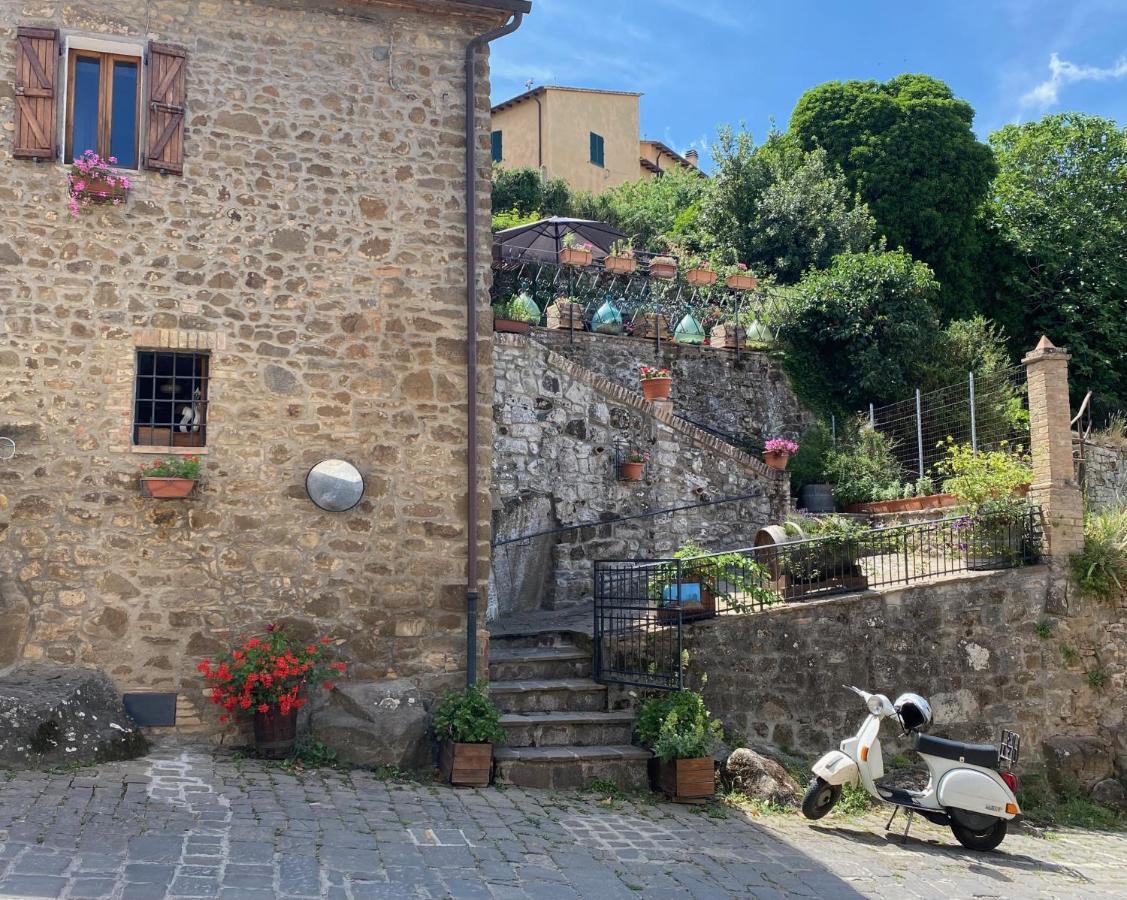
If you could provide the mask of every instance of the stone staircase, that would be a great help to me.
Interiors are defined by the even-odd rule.
[[[492,637],[490,653],[490,695],[503,713],[502,724],[507,734],[507,743],[494,749],[497,780],[522,787],[569,789],[584,787],[597,779],[611,781],[624,790],[646,790],[649,752],[631,744],[634,716],[633,711],[608,711],[607,687],[591,679],[591,651],[580,648],[566,631]]]

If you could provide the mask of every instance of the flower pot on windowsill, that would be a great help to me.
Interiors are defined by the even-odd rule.
[[[681,759],[665,762],[657,758],[651,760],[651,779],[654,787],[675,802],[690,802],[707,800],[715,795],[715,763],[711,756],[691,759]]]
[[[445,781],[456,786],[488,786],[491,780],[493,743],[459,743],[450,741],[443,743],[440,758],[440,770]]]
[[[580,267],[590,266],[593,258],[593,252],[587,249],[569,248],[563,248],[560,253],[560,260],[562,264]]]
[[[733,273],[727,277],[726,281],[727,287],[734,290],[745,291],[755,290],[759,282],[755,276],[744,273]]]
[[[639,482],[642,480],[645,464],[640,462],[623,462],[620,466],[620,477],[622,481],[631,482]]]
[[[781,471],[785,470],[791,454],[784,451],[765,451],[763,453],[764,462],[771,468]]]
[[[495,332],[522,334],[529,334],[530,330],[530,325],[526,322],[514,320],[494,318],[494,328]]]
[[[277,704],[272,704],[267,712],[255,711],[253,721],[253,727],[256,753],[262,758],[271,759],[283,759],[291,754],[296,738],[297,709],[290,709],[288,713],[283,714]]]
[[[635,259],[631,257],[615,255],[612,255],[605,258],[604,263],[604,268],[606,272],[614,274],[630,274],[636,271],[637,263]]]
[[[141,477],[142,491],[146,496],[156,499],[180,499],[188,497],[193,491],[197,483],[194,479],[170,477]]]
[[[686,273],[686,279],[691,286],[699,287],[712,286],[717,280],[717,273],[711,269],[705,268],[690,269]]]
[[[642,379],[641,384],[644,397],[647,401],[662,400],[669,399],[671,392],[672,379],[667,377],[659,377]]]

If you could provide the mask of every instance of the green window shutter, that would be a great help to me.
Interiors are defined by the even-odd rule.
[[[491,134],[491,154],[493,162],[500,162],[503,157],[503,139],[501,130],[494,130]]]
[[[604,137],[591,131],[590,136],[590,162],[601,167],[605,166],[604,147]]]

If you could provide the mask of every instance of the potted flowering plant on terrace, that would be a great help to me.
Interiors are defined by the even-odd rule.
[[[694,287],[706,287],[715,284],[718,278],[717,273],[713,268],[711,262],[705,257],[689,255],[685,261],[685,277],[687,282]]]
[[[677,261],[670,255],[663,254],[654,257],[650,260],[649,267],[649,272],[652,277],[662,279],[671,279],[675,277],[677,272]]]
[[[116,157],[110,157],[104,161],[94,150],[86,150],[82,155],[74,160],[68,178],[68,207],[73,217],[77,217],[93,204],[110,203],[117,206],[122,204],[132,184],[129,178],[115,173],[111,167],[117,163]]]
[[[699,800],[713,796],[715,792],[715,764],[711,755],[724,736],[721,722],[712,719],[700,694],[687,690],[649,699],[644,703],[639,714],[637,728],[639,740],[654,752],[656,758],[651,761],[651,777],[654,787],[676,802]]]
[[[798,452],[799,446],[796,442],[783,438],[774,438],[765,442],[763,457],[767,465],[778,470],[785,470],[788,461],[791,456]]]
[[[636,270],[637,264],[635,257],[635,252],[628,242],[620,240],[615,242],[610,249],[610,253],[604,260],[605,271],[615,274],[631,274]]]
[[[593,252],[593,244],[581,241],[574,233],[570,233],[565,236],[563,243],[563,248],[560,253],[560,260],[563,264],[581,267],[589,266],[592,262]]]
[[[283,758],[290,752],[296,739],[296,712],[308,701],[301,693],[308,682],[320,683],[325,690],[332,690],[333,684],[327,679],[330,672],[343,673],[347,666],[342,662],[327,663],[325,656],[330,639],[325,636],[314,642],[304,642],[287,632],[282,625],[266,625],[265,635],[245,637],[238,646],[215,660],[204,660],[196,667],[211,688],[210,700],[224,709],[218,720],[222,722],[252,716],[256,751],[265,758]]]
[[[177,499],[189,497],[199,480],[201,469],[201,459],[198,455],[155,460],[140,467],[140,478],[143,493],[150,498],[161,499]]]
[[[758,279],[748,271],[748,266],[743,263],[737,263],[734,270],[729,272],[726,279],[726,284],[728,288],[740,291],[747,291],[754,290],[758,285]]]
[[[671,391],[672,378],[669,370],[664,368],[641,366],[640,371],[640,379],[644,398],[649,401],[668,399]]]
[[[463,690],[448,692],[436,709],[434,715],[434,730],[442,746],[440,766],[444,779],[453,785],[476,786],[488,786],[491,777],[493,744],[504,741],[505,733],[500,723],[501,714],[486,693],[481,683],[468,686]]]
[[[539,323],[541,316],[538,306],[525,291],[511,298],[507,301],[494,306],[494,331],[501,332],[523,334],[529,333],[530,325]]]
[[[630,449],[625,454],[620,467],[620,479],[629,482],[641,482],[645,464],[649,462],[650,456],[648,452],[638,449]]]

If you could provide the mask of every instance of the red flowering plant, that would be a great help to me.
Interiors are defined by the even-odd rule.
[[[640,380],[665,379],[671,379],[671,374],[669,369],[641,365],[640,370]]]
[[[327,636],[315,642],[300,641],[281,626],[268,625],[264,636],[243,637],[239,646],[214,660],[204,660],[196,667],[211,688],[210,700],[224,709],[218,720],[222,722],[257,713],[270,713],[276,710],[285,717],[308,702],[301,694],[307,682],[320,683],[325,690],[332,690],[331,673],[343,674],[346,668],[344,662],[329,662],[326,658],[331,641]]]

